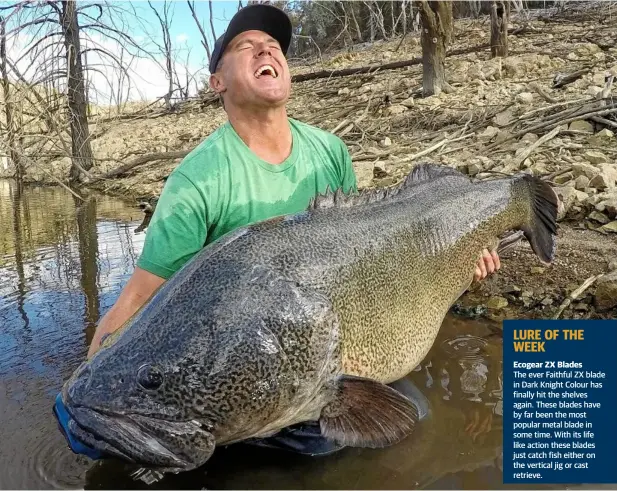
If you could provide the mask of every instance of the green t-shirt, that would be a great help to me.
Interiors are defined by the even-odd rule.
[[[279,165],[270,164],[257,157],[240,138],[229,122],[222,125],[190,153],[170,175],[157,204],[146,234],[144,247],[137,266],[165,279],[173,275],[203,247],[236,228],[277,216],[297,213],[306,209],[311,198],[330,189],[335,190],[341,187],[345,193],[357,188],[356,177],[353,171],[349,153],[344,143],[331,133],[289,118],[293,141],[291,155]]]

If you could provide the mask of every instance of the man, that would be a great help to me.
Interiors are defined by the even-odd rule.
[[[210,87],[221,96],[228,120],[187,156],[168,178],[149,225],[143,251],[136,268],[115,304],[100,322],[89,349],[88,358],[95,353],[105,335],[114,332],[142,306],[158,288],[202,248],[235,228],[276,216],[295,213],[305,210],[311,198],[329,188],[334,190],[341,188],[347,193],[357,187],[349,153],[343,142],[333,134],[288,118],[286,108],[291,88],[291,79],[285,56],[291,40],[292,28],[290,20],[284,12],[270,5],[256,4],[241,9],[232,19],[225,34],[215,43],[210,64]],[[300,427],[270,442],[276,445],[312,454],[325,453],[334,448],[320,439],[316,427]],[[486,252],[476,271],[476,280],[499,268],[499,258]]]

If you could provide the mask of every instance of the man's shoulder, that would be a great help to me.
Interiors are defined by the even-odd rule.
[[[304,137],[315,140],[320,141],[329,146],[335,147],[344,147],[345,145],[343,141],[337,136],[331,132],[323,129],[289,117],[290,124],[295,128],[298,133]]]
[[[200,179],[224,168],[228,163],[227,155],[223,147],[225,138],[229,130],[229,123],[224,123],[216,129],[190,152],[186,155],[177,167],[172,171],[184,174],[189,179]]]

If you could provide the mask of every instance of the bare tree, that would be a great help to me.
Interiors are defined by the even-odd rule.
[[[76,182],[80,181],[83,170],[88,171],[93,165],[93,157],[90,142],[87,111],[87,104],[84,81],[84,72],[82,64],[82,55],[77,14],[77,2],[69,0],[63,0],[61,9],[54,3],[48,4],[58,11],[60,19],[66,52],[67,76],[67,102],[69,114],[69,122],[71,130],[72,158],[73,163],[70,173],[70,180]]]
[[[209,17],[212,34],[214,40],[216,41],[217,38],[214,26],[213,20],[212,1],[213,0],[209,0]]]
[[[491,57],[506,57],[508,54],[508,45],[507,30],[510,7],[509,0],[501,0],[499,1],[492,1],[491,10]]]
[[[187,0],[188,5],[191,11],[192,16],[195,21],[198,28],[202,36],[202,44],[205,49],[207,54],[208,62],[209,64],[211,57],[211,52],[208,39],[204,30],[196,14],[195,7],[195,2],[193,1]],[[240,2],[239,8],[241,8],[241,4]]]
[[[0,8],[4,16],[4,52],[0,66],[3,80],[17,80],[16,85],[2,86],[14,92],[18,86],[20,104],[7,107],[12,114],[12,135],[19,134],[19,139],[11,138],[8,131],[0,136],[7,151],[16,151],[14,155],[28,164],[20,167],[22,174],[29,165],[38,165],[47,157],[55,159],[67,156],[71,159],[70,180],[77,183],[88,177],[93,160],[88,123],[89,100],[86,91],[86,80],[92,80],[87,74],[101,73],[110,87],[109,99],[113,99],[116,89],[103,69],[110,66],[124,71],[124,60],[119,59],[105,44],[109,42],[127,49],[131,48],[141,56],[152,56],[127,34],[128,23],[122,25],[127,9],[111,3],[95,3],[83,4],[70,0],[60,1],[56,0],[38,1],[22,0]],[[13,55],[14,59],[9,59],[6,47],[10,39],[20,40]],[[95,96],[99,86],[91,86],[88,92]],[[12,101],[17,99],[12,93]]]
[[[16,128],[14,122],[14,107],[9,79],[7,69],[6,25],[5,19],[0,16],[0,73],[2,77],[2,84],[4,101],[5,119],[8,151],[10,162],[15,167],[15,177],[20,183],[23,179],[24,175],[24,170],[19,153],[16,149]]]
[[[175,64],[173,63],[172,46],[170,32],[171,19],[169,17],[169,12],[170,4],[166,1],[163,2],[163,10],[162,17],[159,12],[152,4],[150,0],[147,2],[156,15],[160,25],[163,37],[163,45],[156,43],[159,49],[165,58],[165,74],[168,81],[168,91],[164,97],[166,108],[171,109],[171,101],[174,91],[174,78],[178,78],[175,72]]]
[[[438,95],[442,90],[447,91],[451,90],[445,79],[445,59],[447,46],[451,42],[453,22],[452,7],[452,1],[434,1],[420,0],[420,14],[422,25],[422,33],[421,38],[423,58],[423,92],[425,96]]]

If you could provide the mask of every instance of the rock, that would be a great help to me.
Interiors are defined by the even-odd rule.
[[[530,159],[526,159],[523,163],[523,167],[530,168],[532,175],[537,177],[540,176],[545,175],[549,173],[545,163],[541,162],[531,164]]]
[[[617,271],[617,259],[616,259],[609,261],[608,268],[609,271]]]
[[[614,76],[617,77],[617,65],[615,65],[609,69],[609,73]]]
[[[578,120],[571,123],[570,122],[569,128],[570,130],[577,131],[592,133],[594,132],[594,128],[592,124],[584,120]]]
[[[507,126],[513,121],[514,117],[513,113],[511,109],[509,109],[496,114],[494,118],[493,117],[493,122],[498,126]]]
[[[467,174],[471,176],[474,176],[483,170],[482,166],[480,164],[476,163],[472,163],[467,166]]]
[[[610,142],[615,136],[611,130],[604,128],[589,138],[589,142],[596,144],[601,144]]]
[[[603,72],[597,72],[599,73],[595,73],[592,77],[592,83],[598,86],[604,86],[605,82],[606,74]]]
[[[539,138],[539,136],[537,134],[533,133],[526,133],[521,139],[521,141],[529,143],[535,143]]]
[[[612,198],[610,197],[607,199],[601,198],[595,205],[595,209],[600,212],[604,212],[609,218],[613,219],[617,218],[617,197]],[[614,195],[617,195],[615,192]]]
[[[577,163],[573,164],[573,173],[577,178],[582,175],[586,176],[589,179],[591,179],[600,173],[599,169],[590,164],[582,163]]]
[[[545,272],[546,268],[542,267],[532,267],[530,271],[531,271],[532,274],[542,274]]]
[[[586,89],[585,93],[594,97],[601,92],[602,92],[603,88],[602,87],[594,86],[590,86]]]
[[[608,157],[604,154],[598,151],[590,150],[584,153],[584,158],[592,164],[596,165],[605,163],[609,163]]]
[[[402,105],[392,105],[387,108],[386,111],[389,115],[396,115],[401,114],[407,111],[409,109],[408,108]]]
[[[588,194],[577,190],[572,186],[564,186],[562,187],[556,187],[555,190],[560,200],[560,204],[558,214],[558,220],[565,218],[570,210],[574,205],[584,203],[588,196]]]
[[[530,104],[533,102],[534,98],[534,94],[533,94],[529,92],[522,92],[517,95],[516,98],[517,101],[523,104]]]
[[[569,52],[566,58],[571,61],[576,61],[580,58],[573,52]]]
[[[413,97],[409,97],[401,102],[400,104],[405,107],[410,108],[415,106],[415,101]]]
[[[574,304],[573,304],[572,308],[576,311],[580,311],[584,312],[589,310],[589,306],[586,304],[582,302],[578,302]]]
[[[585,175],[580,175],[576,178],[575,183],[575,188],[582,191],[589,187],[589,185],[590,179]]]
[[[617,167],[613,164],[600,164],[600,173],[590,180],[589,186],[597,189],[602,190],[610,189],[615,187],[617,183]]]
[[[606,224],[610,222],[610,218],[609,218],[604,214],[600,212],[596,211],[592,211],[588,216],[589,219],[597,222],[602,224]]]
[[[521,292],[521,288],[515,285],[508,285],[503,289],[504,293],[514,294],[518,294]]]
[[[504,72],[507,77],[516,77],[522,75],[524,71],[524,67],[522,63],[520,58],[516,57],[508,57],[503,60],[502,67]]]
[[[493,138],[498,135],[499,131],[499,129],[495,127],[492,126],[488,126],[482,133],[478,135],[478,139],[482,141],[488,142],[489,141]]]
[[[550,297],[545,297],[541,302],[541,304],[545,306],[549,306],[553,304],[554,300]]]
[[[487,307],[492,310],[497,310],[502,309],[508,306],[508,301],[504,297],[498,296],[493,296],[491,297],[490,297],[487,303]]]
[[[577,47],[574,51],[577,55],[585,57],[586,56],[601,52],[601,48],[597,45],[593,43],[584,43]]]
[[[617,271],[613,271],[597,280],[597,286],[594,298],[594,303],[599,310],[607,310],[617,306]]]
[[[468,78],[472,80],[485,80],[485,76],[482,70],[482,69],[481,65],[477,62],[472,65],[469,68],[467,72]]]
[[[617,233],[617,221],[612,221],[600,227],[600,231],[612,233]]]
[[[574,179],[574,175],[572,172],[568,172],[557,176],[553,179],[554,182],[561,185],[566,183]],[[580,176],[584,178],[586,176]],[[587,183],[589,183],[589,180],[587,180]]]
[[[499,134],[498,132],[496,139],[495,137],[495,143],[498,144],[508,139],[512,136],[512,133],[506,130],[499,130]]]
[[[392,145],[392,142],[390,138],[386,136],[381,143],[382,143],[383,146],[387,147]]]
[[[340,89],[339,88],[338,95],[349,95],[350,93],[350,89],[348,87],[345,87]]]

